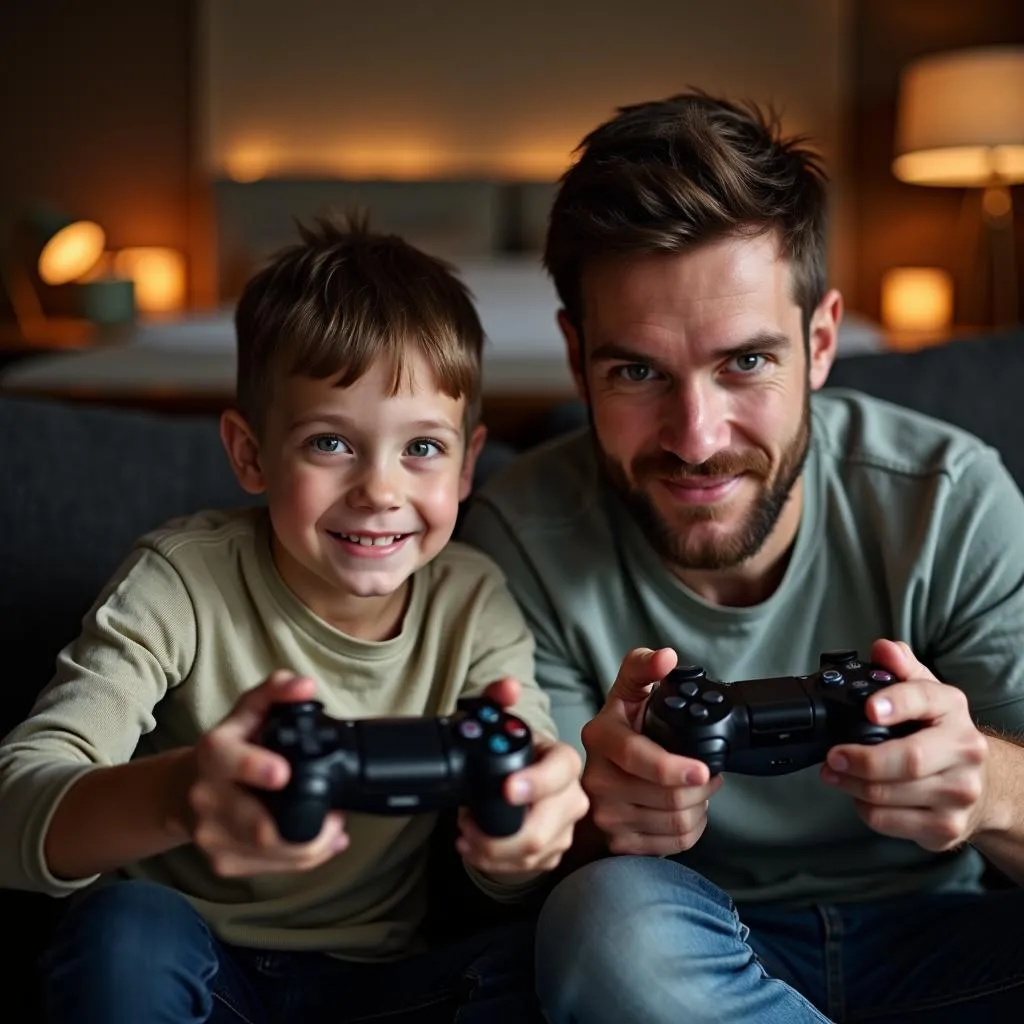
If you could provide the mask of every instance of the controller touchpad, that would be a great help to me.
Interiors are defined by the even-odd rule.
[[[812,704],[803,688],[794,679],[767,679],[754,681],[755,685],[748,685],[746,697],[752,736],[755,742],[790,742],[813,730],[814,716]]]
[[[411,720],[407,723],[393,720],[379,723],[363,722],[360,729],[361,751],[365,782],[370,786],[392,789],[407,783],[411,788],[443,784],[448,779],[448,760],[443,747],[440,732],[432,721]]]

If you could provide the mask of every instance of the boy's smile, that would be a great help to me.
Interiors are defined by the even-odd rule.
[[[258,454],[258,470],[266,493],[273,529],[273,559],[284,581],[311,610],[349,634],[380,640],[398,631],[410,576],[440,552],[453,533],[460,501],[468,494],[476,452],[484,432],[479,427],[467,452],[464,422],[465,399],[455,399],[439,390],[425,360],[410,346],[397,392],[393,393],[394,372],[386,362],[379,362],[348,387],[336,386],[337,376],[324,379],[295,376],[276,381]]]

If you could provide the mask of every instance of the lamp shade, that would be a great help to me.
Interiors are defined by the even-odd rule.
[[[88,273],[102,257],[105,244],[105,234],[101,226],[95,222],[40,214],[31,222],[42,244],[37,261],[37,268],[41,280],[50,285],[66,284]]]
[[[913,184],[944,186],[983,186],[1024,182],[1024,47],[994,46],[958,50],[924,57],[904,68],[900,82],[893,173],[899,179]]]
[[[172,248],[147,246],[122,249],[115,255],[114,268],[117,275],[133,280],[136,307],[143,313],[166,314],[179,312],[185,304],[186,292],[186,279],[185,262],[182,253]]]

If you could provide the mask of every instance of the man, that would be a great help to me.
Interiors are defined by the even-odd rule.
[[[585,138],[553,204],[545,256],[563,307],[558,317],[591,427],[527,454],[480,494],[461,534],[500,562],[536,636],[538,679],[550,694],[561,736],[582,744],[597,859],[560,883],[542,912],[537,954],[541,998],[550,1021],[736,1022],[1017,1020],[1024,997],[1019,937],[1024,908],[1020,891],[984,892],[981,853],[1017,881],[1024,873],[1024,655],[1017,635],[1024,620],[1024,500],[993,450],[952,427],[853,392],[822,392],[835,354],[843,299],[825,284],[825,176],[815,156],[755,109],[692,93],[624,108]],[[823,651],[854,647],[898,680],[869,699],[867,714],[875,723],[921,722],[918,732],[876,745],[836,744],[823,764],[772,777],[710,773],[704,762],[670,753],[640,733],[647,694],[678,663],[697,664],[724,681],[813,672]]]

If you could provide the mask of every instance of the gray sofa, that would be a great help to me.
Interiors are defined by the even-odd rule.
[[[81,616],[135,537],[168,517],[195,509],[250,501],[233,480],[220,447],[214,418],[176,417],[0,396],[0,640],[7,660],[0,688],[0,736],[26,714],[38,690],[48,680],[57,651],[77,633]],[[850,356],[836,363],[829,384],[854,387],[937,416],[964,427],[998,448],[1019,486],[1024,481],[1024,329],[962,341],[917,353]],[[0,1019],[34,1020],[33,1011],[9,1018],[8,1007],[36,1004],[34,963],[61,905],[44,897],[0,890],[0,912],[15,940],[15,952],[0,960]],[[585,421],[580,405],[569,402],[538,421],[529,438],[534,441]],[[508,446],[490,445],[478,470],[478,480],[515,454]]]

